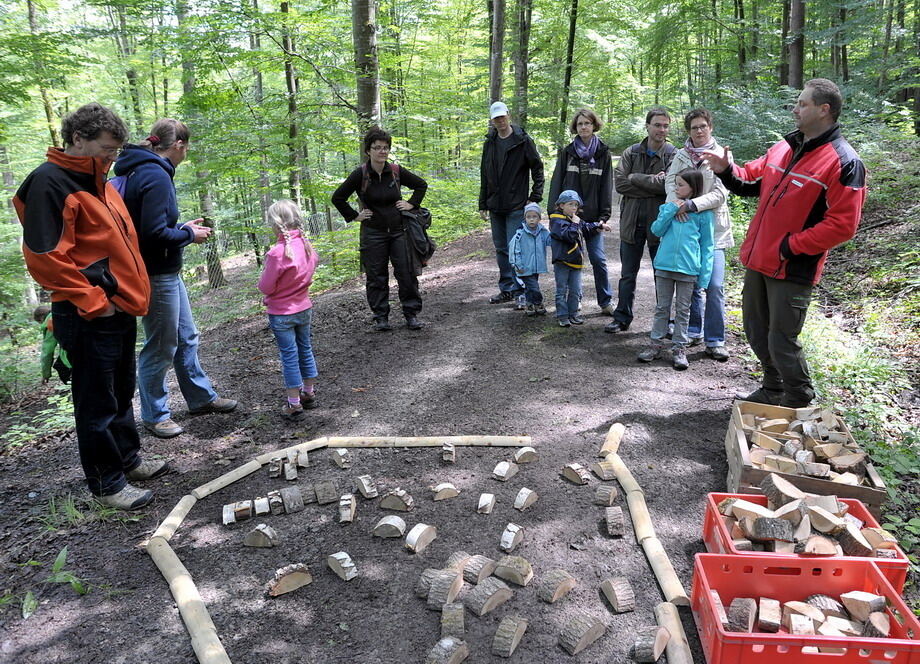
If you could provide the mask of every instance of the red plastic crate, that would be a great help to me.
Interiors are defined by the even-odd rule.
[[[798,554],[787,554],[772,552],[742,552],[737,550],[718,510],[718,504],[726,498],[738,498],[757,504],[766,506],[768,501],[766,496],[760,495],[721,493],[709,493],[707,500],[703,524],[703,539],[708,552],[737,555],[741,554],[759,557],[788,557],[813,560],[815,556],[802,556]],[[834,560],[870,560],[876,564],[899,594],[903,591],[910,563],[902,549],[897,547],[897,559],[889,559],[843,556],[834,556]],[[865,522],[866,527],[879,527],[879,523],[869,512],[865,505],[860,500],[840,498],[840,501],[848,505],[850,514]]]
[[[708,664],[920,664],[920,624],[872,560],[851,558],[785,558],[738,555],[698,554],[695,559],[691,599],[691,607]],[[885,596],[888,604],[886,610],[891,620],[891,638],[802,636],[785,633],[741,633],[724,631],[717,616],[710,590],[717,590],[726,609],[736,597],[769,597],[782,602],[804,599],[811,594],[820,593],[838,597],[842,593],[858,590]],[[844,650],[839,653],[816,652],[818,646]]]

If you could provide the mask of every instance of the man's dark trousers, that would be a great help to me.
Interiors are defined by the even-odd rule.
[[[510,212],[504,213],[489,211],[491,232],[496,255],[496,259],[499,270],[499,280],[498,285],[501,292],[517,295],[523,291],[523,285],[516,277],[510,262],[508,250],[509,244],[524,220],[524,208]]]
[[[398,295],[404,316],[417,316],[423,307],[417,277],[413,272],[409,258],[406,234],[403,229],[384,230],[362,225],[360,237],[360,253],[366,276],[366,290],[367,300],[375,319],[387,318],[390,312],[389,297],[389,264],[391,262],[398,286]]]
[[[802,407],[809,404],[815,396],[805,357],[798,339],[804,323],[811,298],[812,286],[769,277],[751,269],[746,269],[742,300],[744,329],[749,343],[763,367],[763,389],[783,392],[781,405],[791,407]]]
[[[631,243],[620,241],[621,276],[618,285],[618,303],[613,315],[614,320],[628,328],[634,318],[633,307],[637,277],[641,265],[641,261],[646,244],[648,244],[649,259],[654,260],[659,244],[648,241],[647,232],[647,225],[643,222],[637,220],[634,236],[635,241]]]
[[[118,310],[114,315],[86,320],[78,314],[75,305],[63,300],[52,304],[54,334],[62,348],[67,351],[73,370],[71,384],[77,437],[81,462],[90,491],[97,496],[114,494],[121,490],[127,482],[125,474],[139,465],[140,440],[135,424],[132,400],[135,389],[135,362],[136,318]]]

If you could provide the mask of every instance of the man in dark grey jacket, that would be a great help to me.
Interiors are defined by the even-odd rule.
[[[524,205],[529,202],[539,202],[542,198],[544,182],[543,164],[534,142],[522,128],[511,125],[508,107],[502,102],[496,101],[490,107],[491,127],[484,144],[481,166],[481,179],[479,199],[479,211],[483,219],[491,221],[491,229],[499,271],[499,292],[488,300],[492,304],[508,302],[523,292],[523,286],[515,277],[509,260],[508,244],[522,224]],[[529,180],[533,181],[533,187],[529,187]]]
[[[660,241],[648,231],[651,224],[657,217],[659,206],[665,203],[665,177],[676,150],[667,140],[671,119],[668,111],[662,108],[653,108],[647,113],[646,120],[647,137],[624,151],[614,173],[614,187],[622,197],[620,204],[620,244],[621,276],[618,287],[618,302],[613,314],[614,320],[604,327],[605,332],[613,333],[627,330],[633,319],[633,308],[636,280],[640,267],[644,248],[647,242],[650,259],[654,259]]]

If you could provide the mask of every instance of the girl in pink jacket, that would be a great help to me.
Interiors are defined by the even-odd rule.
[[[257,287],[265,296],[263,301],[267,308],[269,323],[278,344],[287,399],[281,411],[284,417],[294,419],[303,415],[304,410],[316,407],[315,385],[318,374],[312,348],[311,333],[312,304],[309,294],[309,289],[317,263],[318,257],[311,244],[303,235],[303,221],[297,205],[289,199],[281,199],[270,206],[267,214],[269,223],[277,237],[277,244],[267,253],[264,268]]]

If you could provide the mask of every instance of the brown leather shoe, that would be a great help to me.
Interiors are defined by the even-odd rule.
[[[227,413],[232,411],[238,406],[238,401],[233,399],[218,397],[204,406],[194,409],[190,409],[189,412],[192,415],[197,415],[211,413]]]

